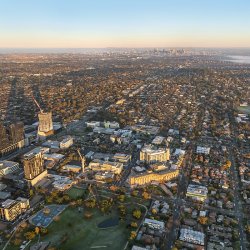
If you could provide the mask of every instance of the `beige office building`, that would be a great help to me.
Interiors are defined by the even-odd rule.
[[[140,161],[143,161],[149,163],[161,162],[165,162],[169,160],[170,158],[170,152],[169,148],[157,148],[151,145],[147,145],[143,147],[140,152]]]
[[[131,174],[129,178],[129,183],[131,186],[138,185],[143,185],[151,183],[153,181],[160,182],[160,183],[168,181],[175,178],[179,175],[179,170],[164,170],[166,171],[156,172],[147,172],[139,174]]]

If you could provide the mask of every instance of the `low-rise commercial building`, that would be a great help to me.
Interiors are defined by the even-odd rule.
[[[198,185],[190,184],[189,183],[189,187],[188,185],[186,196],[189,197],[191,197],[195,199],[200,201],[204,201],[207,198],[208,190],[206,187]]]
[[[124,154],[118,153],[116,153],[113,158],[115,158],[113,159],[122,163],[128,163],[131,159],[131,155]]]
[[[207,147],[197,146],[196,153],[199,154],[203,154],[208,155],[210,152],[210,147]]]
[[[94,171],[109,171],[114,173],[120,175],[123,169],[123,164],[119,162],[102,161],[102,160],[95,159],[89,163],[89,168],[93,170]]]
[[[154,220],[146,218],[143,224],[148,226],[153,229],[164,230],[165,226],[164,222],[156,220]]]
[[[19,170],[19,163],[11,161],[0,161],[0,176],[4,176],[8,174],[10,174],[18,170]]]
[[[201,232],[192,230],[190,229],[182,228],[180,231],[180,235],[179,239],[182,241],[183,241],[195,244],[204,246],[205,236],[205,234]]]
[[[60,148],[62,149],[66,149],[73,145],[73,138],[70,136],[64,139],[60,142]]]

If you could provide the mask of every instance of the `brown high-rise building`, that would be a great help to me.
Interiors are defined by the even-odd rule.
[[[23,159],[24,169],[25,178],[28,180],[32,180],[44,172],[44,159],[43,154],[39,148],[37,148],[25,154]]]
[[[24,138],[24,126],[22,122],[16,122],[18,123],[11,124],[8,129],[9,135],[9,139],[11,143],[16,143],[22,141]]]
[[[11,126],[6,127],[1,124],[0,125],[0,150],[3,149],[10,147],[19,142],[23,140],[24,140],[24,126],[22,122],[18,122],[16,123],[9,125]]]
[[[0,150],[5,148],[8,147],[10,143],[9,140],[7,132],[5,126],[3,126],[0,122]]]

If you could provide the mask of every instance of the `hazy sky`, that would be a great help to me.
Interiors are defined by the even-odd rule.
[[[250,0],[0,0],[0,48],[63,48],[106,47],[166,47],[170,46],[205,47],[250,47]]]

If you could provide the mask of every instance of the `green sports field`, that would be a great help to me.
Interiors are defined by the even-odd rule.
[[[99,229],[96,225],[110,217],[118,216],[114,213],[109,215],[103,215],[97,210],[93,208],[93,216],[90,220],[83,217],[83,212],[79,212],[77,208],[67,208],[60,216],[60,220],[51,224],[48,228],[49,234],[41,238],[42,241],[50,241],[52,245],[57,247],[61,250],[77,250],[100,249],[102,248],[112,250],[116,250],[123,249],[129,236],[129,232],[124,222],[120,222],[119,225],[113,228]]]

